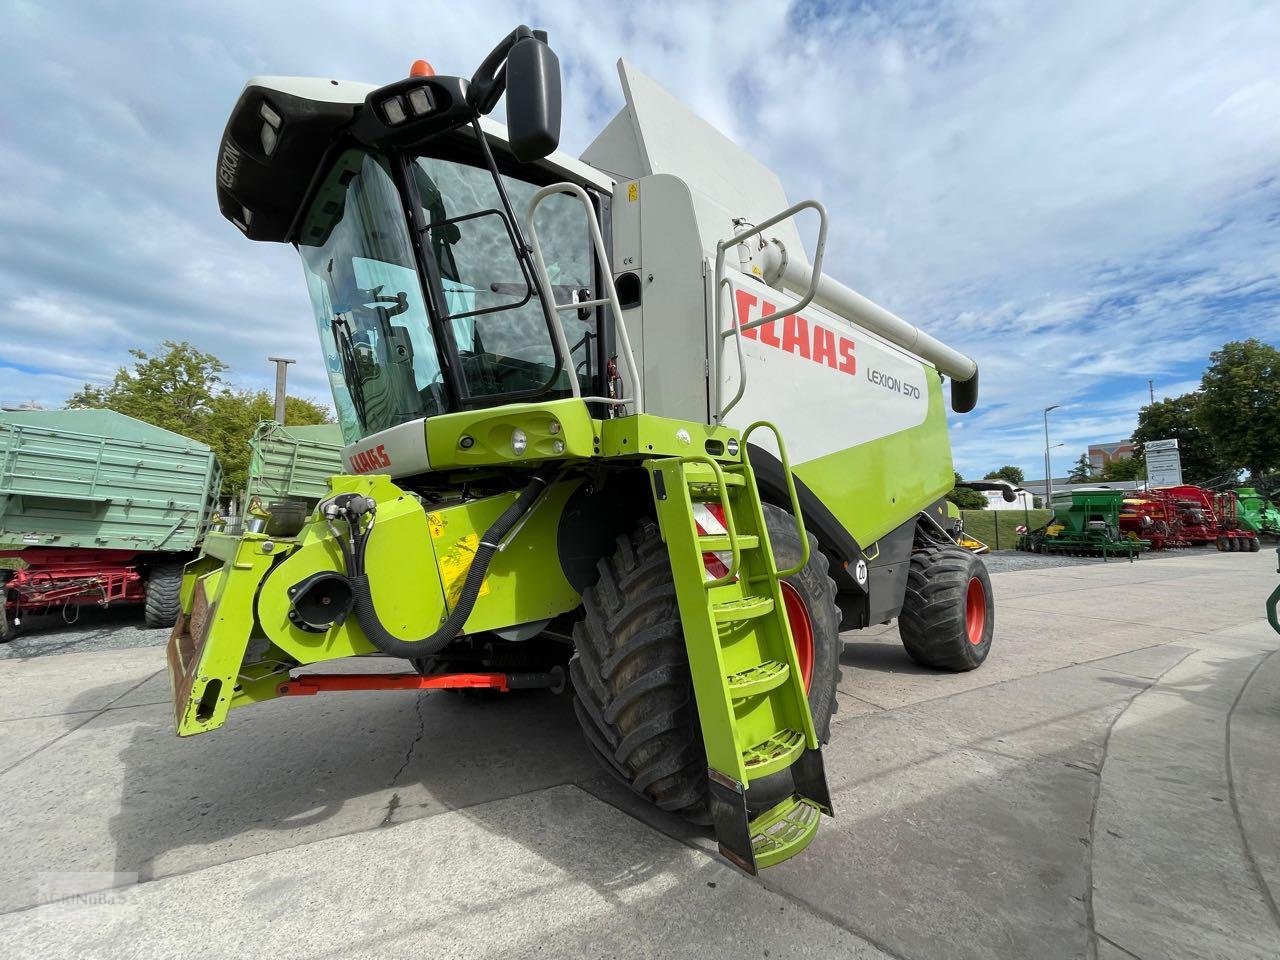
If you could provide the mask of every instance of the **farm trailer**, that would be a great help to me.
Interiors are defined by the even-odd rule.
[[[9,411],[0,415],[0,557],[17,562],[16,569],[4,570],[4,639],[12,639],[25,614],[59,611],[70,621],[84,605],[143,604],[146,624],[155,627],[172,626],[177,618],[183,564],[195,554],[216,507],[222,473],[210,448],[200,443],[109,410]]]
[[[232,711],[285,696],[354,689],[561,688],[567,681],[586,741],[608,771],[662,809],[714,826],[724,856],[750,872],[801,852],[832,808],[822,763],[839,678],[840,632],[898,618],[907,653],[921,664],[950,671],[977,668],[991,648],[995,604],[982,560],[957,546],[943,525],[954,476],[944,405],[944,377],[956,412],[976,405],[977,363],[823,273],[827,213],[818,201],[788,202],[777,176],[641,74],[620,63],[626,104],[578,160],[559,152],[560,69],[544,33],[518,27],[468,79],[438,75],[424,62],[382,88],[322,78],[251,79],[233,109],[219,152],[216,180],[221,211],[249,240],[293,244],[300,253],[344,439],[344,468],[315,509],[288,532],[211,535],[182,583],[182,615],[167,649],[179,736],[221,728]],[[353,675],[297,672],[300,667],[372,652],[409,663],[414,672]],[[806,210],[818,230],[810,264],[794,218]],[[505,90],[507,127],[487,119]]]

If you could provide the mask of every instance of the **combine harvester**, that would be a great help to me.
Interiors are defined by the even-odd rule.
[[[1239,505],[1239,514],[1241,522],[1256,532],[1259,536],[1274,540],[1280,538],[1280,509],[1266,494],[1254,487],[1241,487],[1236,489]]]
[[[1101,556],[1104,560],[1113,555],[1128,557],[1131,561],[1151,544],[1149,540],[1127,536],[1121,529],[1120,512],[1125,496],[1125,491],[1102,487],[1053,492],[1050,505],[1054,514],[1046,524],[1019,536],[1017,549],[1037,553],[1061,554],[1073,556]]]
[[[822,273],[828,215],[816,200],[790,205],[775,175],[641,74],[620,64],[626,104],[578,161],[559,152],[560,68],[544,33],[520,27],[501,42],[471,79],[436,75],[425,62],[383,88],[326,79],[255,78],[239,96],[221,145],[216,178],[221,211],[251,240],[294,244],[302,258],[344,437],[345,474],[333,477],[318,506],[289,532],[211,535],[183,581],[183,614],[167,649],[179,736],[220,728],[231,710],[282,697],[341,690],[562,688],[568,680],[586,741],[612,774],[663,809],[713,826],[725,857],[752,872],[800,852],[832,809],[822,763],[839,677],[840,631],[898,619],[906,650],[917,662],[947,671],[975,669],[989,653],[995,612],[983,560],[958,547],[943,526],[954,476],[944,408],[944,376],[956,412],[974,408],[977,364]],[[300,666],[377,652],[413,665],[413,673],[297,673]],[[807,210],[819,228],[810,266],[794,218]],[[506,128],[486,119],[506,90]]]
[[[109,410],[65,410],[61,411],[17,411],[0,414],[0,546],[0,558],[20,561],[16,570],[5,570],[3,640],[13,639],[25,615],[60,612],[66,622],[74,622],[82,605],[143,604],[147,626],[170,627],[177,618],[183,564],[193,557],[214,515],[222,474],[210,448],[200,443]]]

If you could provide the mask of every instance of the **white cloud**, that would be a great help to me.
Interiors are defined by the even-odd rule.
[[[425,55],[443,72],[468,73],[506,29],[521,21],[548,28],[565,70],[565,148],[582,149],[621,102],[613,64],[623,54],[778,170],[793,199],[818,195],[834,214],[828,264],[832,274],[978,357],[983,367],[983,405],[955,437],[960,468],[973,474],[1008,461],[1036,468],[1041,407],[1061,401],[1057,429],[1075,446],[1128,434],[1147,381],[1192,384],[1207,352],[1234,335],[1280,339],[1280,249],[1275,230],[1280,203],[1280,19],[1268,3],[899,3],[856,6],[655,1],[605,13],[596,3],[375,6],[235,2],[213,5],[136,4],[127,9],[13,4],[0,45],[0,109],[7,126],[0,162],[17,189],[0,193],[0,364],[50,373],[20,374],[45,403],[63,399],[62,383],[105,378],[130,347],[178,336],[222,355],[245,384],[269,384],[268,354],[298,356],[292,375],[300,393],[325,396],[305,292],[290,250],[246,242],[216,213],[212,161],[226,114],[245,78],[258,73],[323,74],[377,82],[400,77],[411,60]]]

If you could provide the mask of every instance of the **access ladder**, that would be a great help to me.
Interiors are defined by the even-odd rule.
[[[820,749],[779,581],[801,570],[808,561],[809,548],[782,440],[775,427],[762,420],[743,431],[738,458],[724,464],[704,454],[648,460],[661,532],[669,553],[708,764],[710,810],[721,854],[751,874],[803,851],[817,832],[821,813],[832,814]],[[745,453],[749,435],[758,428],[770,429],[776,438],[802,546],[800,562],[788,570],[778,571],[754,474]],[[790,776],[783,799],[764,808],[748,788],[764,778]],[[707,531],[707,509],[711,509],[722,531]],[[776,780],[769,789],[777,797]]]

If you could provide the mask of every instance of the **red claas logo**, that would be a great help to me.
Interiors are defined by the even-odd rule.
[[[354,453],[351,458],[351,469],[357,473],[366,473],[391,465],[391,460],[387,454],[384,445],[380,444],[375,447],[367,450]]]
[[[850,375],[856,374],[855,342],[851,339],[840,335],[817,323],[811,324],[802,316],[790,313],[779,320],[772,320],[755,328],[743,331],[743,336]],[[735,289],[739,325],[744,325],[752,321],[752,310],[759,304],[761,308],[755,316],[766,316],[776,311],[777,307],[766,301],[761,304],[758,298],[747,290]],[[782,329],[780,337],[777,326],[780,322]]]

